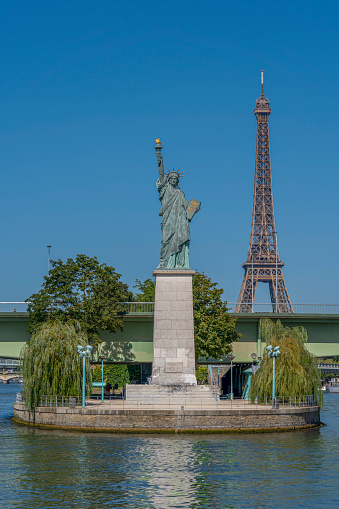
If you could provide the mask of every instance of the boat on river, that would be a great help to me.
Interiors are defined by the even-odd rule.
[[[335,378],[333,378],[329,381],[327,385],[327,389],[329,392],[338,393],[339,393],[339,377]]]

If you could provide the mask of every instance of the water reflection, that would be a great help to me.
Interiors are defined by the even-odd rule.
[[[190,441],[180,440],[170,437],[160,437],[139,441],[138,452],[143,459],[143,473],[142,477],[145,484],[149,503],[149,507],[162,508],[172,508],[193,507],[197,505],[197,500],[195,496],[196,476],[195,466],[196,460],[193,445]]]
[[[2,476],[0,480],[1,509],[52,508],[146,508],[166,509],[171,508],[240,508],[247,507],[266,508],[323,507],[333,508],[339,506],[339,447],[337,439],[339,428],[339,395],[325,395],[325,408],[321,417],[329,426],[320,429],[293,433],[221,436],[194,436],[138,435],[134,436],[72,433],[39,430],[13,425],[10,419],[14,397],[9,386],[0,386],[0,465]]]

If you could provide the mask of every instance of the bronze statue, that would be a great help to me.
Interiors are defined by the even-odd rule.
[[[189,252],[190,232],[189,223],[192,219],[194,215],[200,208],[201,203],[196,200],[187,201],[183,192],[179,186],[179,180],[182,175],[179,171],[181,169],[169,171],[165,175],[161,151],[162,147],[160,139],[157,139],[155,147],[158,163],[159,177],[156,183],[159,193],[159,197],[162,207],[159,213],[162,218],[161,226],[162,232],[162,239],[160,257],[160,263],[157,268],[160,269],[189,269]]]

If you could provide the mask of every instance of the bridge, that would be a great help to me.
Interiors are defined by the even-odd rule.
[[[339,376],[339,364],[322,363],[318,363],[318,368],[321,372],[322,373],[337,373]]]
[[[20,360],[18,359],[6,359],[0,358],[0,371],[3,370],[18,370],[20,366]]]
[[[294,313],[276,313],[270,304],[254,304],[250,312],[243,312],[235,313],[236,303],[227,303],[231,315],[237,318],[236,328],[242,335],[241,340],[233,345],[235,363],[252,363],[251,354],[256,353],[258,357],[264,353],[265,344],[259,333],[260,318],[280,319],[283,324],[289,327],[304,326],[308,333],[308,349],[318,357],[339,355],[339,305],[307,304],[293,304]],[[152,363],[153,346],[152,341],[153,335],[154,303],[132,302],[123,304],[124,314],[124,331],[111,334],[105,331],[100,333],[100,337],[103,342],[101,346],[101,352],[108,361],[121,362]],[[14,359],[19,357],[21,348],[30,337],[26,331],[28,326],[29,319],[27,311],[27,303],[21,302],[0,302],[0,355],[5,358]]]

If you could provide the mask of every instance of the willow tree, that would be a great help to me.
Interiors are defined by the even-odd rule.
[[[88,342],[87,336],[79,328],[76,323],[63,323],[59,321],[44,322],[24,346],[21,352],[23,383],[23,395],[27,407],[32,410],[36,407],[41,396],[80,396],[82,389],[82,360],[78,355],[77,345],[86,346]],[[92,383],[89,362],[86,360],[86,396],[90,395]]]
[[[276,323],[269,319],[260,320],[260,338],[266,342],[266,346],[271,345],[274,347],[280,345],[280,356],[276,359],[275,366],[275,389],[276,397],[289,396],[293,397],[307,395],[315,395],[318,401],[322,403],[322,394],[321,389],[320,374],[318,370],[316,357],[307,350],[307,330],[303,327],[297,327],[291,328],[283,326],[279,319]],[[259,403],[272,397],[273,371],[273,360],[269,358],[266,349],[260,367],[251,380],[250,396],[252,403],[257,396]]]

